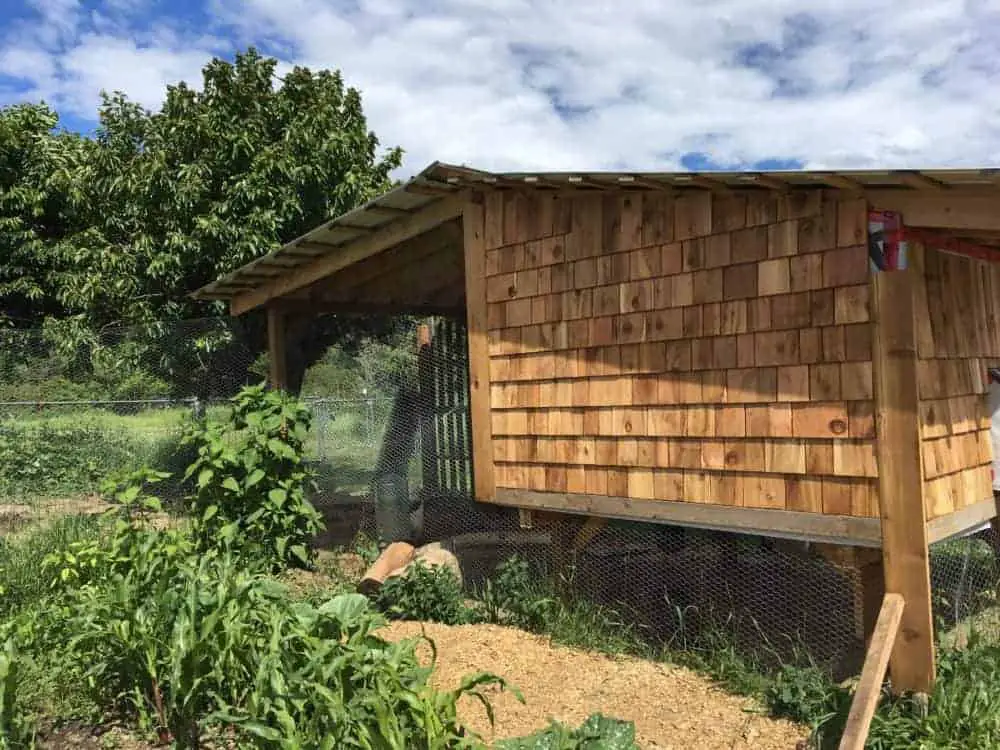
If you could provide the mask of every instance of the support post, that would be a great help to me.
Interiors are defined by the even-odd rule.
[[[934,682],[935,661],[921,443],[919,413],[918,366],[913,286],[919,281],[920,268],[911,268],[872,272],[871,286],[878,478],[885,588],[887,594],[899,594],[906,602],[900,632],[892,651],[890,670],[893,692],[929,693]]]
[[[495,489],[490,396],[490,367],[487,316],[485,225],[484,197],[482,192],[474,191],[469,194],[463,209],[464,252],[468,343],[472,464],[473,470],[473,495],[478,500],[491,500],[495,495]]]
[[[438,475],[438,450],[436,438],[436,401],[431,328],[427,323],[417,326],[417,341],[421,451],[421,478],[423,489],[435,492],[440,491],[440,479]]]
[[[286,314],[276,307],[272,306],[267,308],[267,329],[269,364],[269,384],[272,389],[279,390],[286,390],[288,385],[288,362],[286,342]]]

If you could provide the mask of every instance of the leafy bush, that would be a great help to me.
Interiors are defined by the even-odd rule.
[[[442,566],[428,566],[418,560],[401,576],[395,576],[385,581],[377,595],[378,606],[392,618],[436,622],[450,625],[467,624],[484,620],[483,613],[477,608],[470,607],[466,602],[460,582],[451,570]]]
[[[310,424],[310,415],[303,403],[283,393],[267,390],[261,385],[243,389],[234,399],[228,420],[222,424],[199,423],[185,436],[183,444],[197,446],[197,457],[185,474],[185,479],[194,478],[196,484],[190,503],[198,549],[205,550],[217,546],[220,540],[249,556],[267,561],[274,569],[292,565],[303,567],[312,564],[310,541],[322,528],[321,516],[305,496],[309,478],[304,461],[304,443]]]
[[[606,717],[599,713],[594,713],[580,727],[572,729],[554,720],[546,729],[527,737],[496,742],[496,750],[640,750],[635,738],[634,723]]]

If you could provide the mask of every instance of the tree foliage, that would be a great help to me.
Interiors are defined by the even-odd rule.
[[[57,114],[42,104],[0,107],[0,316],[23,326],[47,321],[54,339],[66,346],[90,345],[110,326],[130,326],[142,345],[165,335],[170,322],[222,312],[217,304],[195,302],[189,292],[386,190],[402,155],[395,147],[380,154],[379,141],[368,128],[359,91],[346,86],[340,73],[297,67],[279,78],[276,61],[250,49],[231,62],[216,58],[205,65],[200,89],[183,82],[169,86],[159,111],[147,111],[121,91],[102,95],[96,132],[92,139],[56,130]],[[172,380],[191,374],[194,360],[227,344],[224,337],[202,337],[161,367]],[[316,355],[342,332],[329,324],[310,329]],[[251,318],[246,331],[257,349],[263,338],[260,324]]]

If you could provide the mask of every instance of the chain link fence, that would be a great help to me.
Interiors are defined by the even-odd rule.
[[[390,339],[331,349],[315,358],[304,378],[303,397],[314,415],[307,453],[318,483],[314,502],[327,521],[319,546],[330,548],[351,544],[359,533],[422,543],[440,542],[459,558],[465,585],[475,591],[512,555],[529,561],[538,580],[565,594],[603,606],[654,644],[679,649],[729,649],[764,666],[809,660],[841,677],[856,673],[864,654],[864,591],[861,569],[814,545],[746,535],[626,521],[597,522],[571,515],[540,517],[532,528],[524,528],[516,511],[473,501],[467,349],[463,324],[442,318],[429,327],[400,324]],[[157,330],[114,329],[97,337],[73,339],[63,331],[0,331],[0,532],[9,532],[48,513],[92,513],[104,507],[97,495],[101,480],[111,473],[146,466],[181,474],[190,460],[178,443],[186,418],[195,413],[222,419],[228,399],[243,385],[261,382],[267,370],[261,342],[234,320],[204,320]],[[989,529],[974,535],[937,544],[930,550],[936,624],[942,640],[966,639],[972,623],[991,633],[997,618],[997,540]],[[178,485],[170,489],[178,499],[185,491]]]

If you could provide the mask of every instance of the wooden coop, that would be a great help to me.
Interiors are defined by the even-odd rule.
[[[884,591],[906,602],[891,662],[894,689],[928,691],[934,676],[928,545],[978,528],[995,518],[985,371],[1000,362],[1000,274],[1000,185],[994,172],[973,170],[727,173],[496,174],[437,163],[385,195],[198,290],[196,298],[227,300],[234,316],[265,306],[268,312],[273,383],[282,387],[294,319],[329,312],[460,316],[467,321],[473,493],[478,501],[540,512],[659,522],[807,541],[868,568],[872,624]]]

